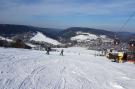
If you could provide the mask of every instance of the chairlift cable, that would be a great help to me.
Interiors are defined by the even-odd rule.
[[[135,16],[135,10],[127,19],[120,28],[119,31],[120,31],[125,28],[125,27],[132,18],[133,17]],[[115,32],[114,35],[114,39],[118,38],[117,37],[117,32]]]
[[[125,28],[125,27],[135,14],[135,10],[127,19],[120,28],[119,31],[120,31]],[[114,37],[116,38],[117,33],[118,32],[114,33]]]
[[[132,18],[135,14],[135,10],[127,19],[124,23],[120,28],[120,30],[124,29],[124,28]]]
[[[126,20],[121,26],[119,30],[120,31],[125,28],[125,27],[135,14],[135,10]],[[115,46],[120,44],[120,40],[121,39],[117,38],[118,32],[115,32],[114,35],[114,49],[118,49],[116,47],[118,46]],[[121,48],[120,50],[122,50]]]

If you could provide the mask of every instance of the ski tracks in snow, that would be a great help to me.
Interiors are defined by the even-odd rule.
[[[78,53],[76,49],[75,50],[68,48],[71,50],[75,51],[75,53],[70,52],[70,53],[65,51],[64,56],[60,56],[55,54],[55,51],[53,55],[47,55],[40,53],[42,52],[34,51],[29,51],[28,53],[25,51],[19,51],[15,49],[10,49],[11,51],[9,54],[9,50],[5,50],[1,48],[2,52],[0,52],[0,64],[1,62],[0,69],[1,67],[0,73],[1,71],[0,80],[0,89],[134,89],[134,86],[135,78],[133,74],[135,73],[134,70],[134,66],[132,67],[124,65],[118,64],[113,63],[106,60],[101,60],[104,58],[99,57],[95,57],[92,55],[88,55],[88,53],[82,50],[82,54],[78,56]],[[8,54],[6,54],[2,53],[3,51]],[[26,75],[27,72],[30,75]],[[14,54],[17,53],[17,55]],[[79,53],[81,52],[80,50]]]
[[[31,89],[36,89],[36,83],[35,85],[36,80],[35,82],[36,78],[36,76],[40,74],[40,72],[44,70],[46,67],[47,66],[41,66],[37,68],[32,71],[31,74],[26,77],[22,82],[19,87],[19,89],[27,89],[29,87],[33,88]]]
[[[79,76],[75,79],[81,84],[81,89],[93,89],[92,82],[86,78],[81,76]]]
[[[67,68],[63,65],[61,64],[63,64],[63,60],[58,60],[54,62],[47,65],[41,66],[34,69],[22,82],[19,86],[19,89],[45,89],[43,88],[48,89],[65,89],[66,81],[65,76],[64,78],[64,73],[66,69]],[[44,85],[40,86],[42,85],[39,83],[44,83]],[[54,67],[52,66],[53,64],[54,66]],[[52,75],[52,79],[51,77]]]
[[[60,65],[58,69],[59,71],[59,79],[56,81],[59,81],[55,84],[54,89],[65,89],[66,87],[66,81],[67,83],[65,76],[64,78],[65,69],[66,71],[66,66],[64,65],[64,61],[61,59],[59,59],[57,63]]]

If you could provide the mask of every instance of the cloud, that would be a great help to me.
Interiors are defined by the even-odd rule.
[[[71,0],[67,1],[63,0],[43,0],[38,2],[37,0],[22,0],[24,1],[20,0],[13,0],[12,2],[9,0],[5,2],[3,7],[3,9],[5,5],[5,7],[4,11],[1,13],[9,13],[29,15],[31,14],[32,15],[64,15],[80,14],[89,15],[102,15],[111,14],[109,15],[115,14],[113,15],[121,14],[127,14],[124,12],[129,12],[134,10],[135,6],[134,7],[135,1],[131,0],[130,1],[124,0],[114,0],[114,2],[111,0],[109,0],[111,1],[106,3],[105,0],[103,0],[103,2],[100,1],[102,0],[94,0],[96,1],[90,0],[79,0],[77,3],[77,0]],[[28,2],[32,4],[24,4],[24,3],[28,3]],[[88,1],[90,2],[87,2]],[[2,9],[2,6],[1,7]],[[117,11],[117,14],[116,13]]]

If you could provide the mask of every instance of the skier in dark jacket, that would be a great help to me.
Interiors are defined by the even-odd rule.
[[[60,55],[63,56],[63,54],[64,50],[62,48]]]
[[[48,46],[46,49],[46,54],[49,55],[49,53],[51,50],[50,46],[49,48]]]
[[[128,61],[127,60],[127,54],[128,53],[124,52],[123,59],[124,62]]]
[[[49,55],[49,51],[47,47],[46,50],[46,54]]]

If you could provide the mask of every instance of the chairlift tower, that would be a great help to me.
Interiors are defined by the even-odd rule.
[[[135,64],[135,40],[130,40],[128,44],[129,44],[128,49],[128,53],[127,51],[128,57],[128,61],[134,62]]]
[[[120,48],[118,47],[120,47],[120,43],[121,41],[120,40],[116,35],[115,33],[113,45],[113,49],[118,51],[122,49]]]

